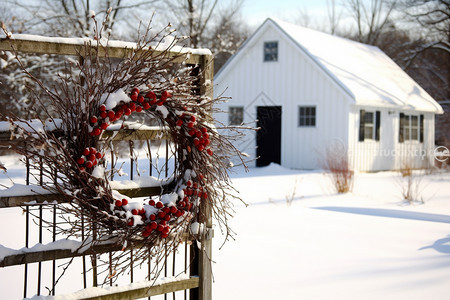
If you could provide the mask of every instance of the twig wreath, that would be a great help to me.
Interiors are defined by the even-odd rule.
[[[177,61],[188,58],[185,49],[174,54],[175,46],[180,38],[174,37],[170,25],[151,37],[149,24],[129,56],[119,61],[111,59],[108,55],[110,39],[101,35],[108,16],[99,28],[94,16],[94,39],[85,48],[84,62],[66,63],[66,75],[60,75],[55,87],[47,87],[22,66],[24,72],[44,90],[48,99],[35,99],[45,115],[39,121],[46,126],[38,129],[29,121],[13,116],[9,117],[17,133],[26,142],[12,145],[12,149],[34,163],[32,167],[43,174],[45,189],[63,196],[69,202],[65,204],[55,204],[65,222],[58,226],[58,234],[82,239],[83,248],[90,247],[96,243],[114,243],[125,248],[130,244],[143,246],[134,250],[134,266],[147,260],[149,248],[153,257],[162,258],[167,249],[172,250],[182,241],[182,235],[190,232],[193,223],[199,221],[198,228],[203,228],[208,206],[227,239],[233,233],[226,222],[232,214],[230,199],[237,198],[230,184],[227,170],[231,156],[241,156],[228,139],[218,133],[213,124],[211,113],[212,105],[222,99],[212,99],[198,93],[197,86],[202,73],[195,74],[194,67]],[[103,132],[113,124],[122,124],[125,119],[136,113],[146,114],[169,131],[176,159],[175,172],[165,180],[168,184],[160,195],[136,201],[119,193],[111,188],[109,179],[116,169],[105,169],[108,165],[105,155],[111,146],[109,140],[101,139]],[[112,270],[106,270],[109,277],[126,271],[131,265],[123,252],[117,252]],[[196,238],[201,242],[204,235],[199,233]],[[96,55],[101,50],[105,52],[105,56]]]

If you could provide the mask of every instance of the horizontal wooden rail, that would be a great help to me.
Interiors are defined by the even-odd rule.
[[[68,202],[66,198],[59,194],[46,194],[26,195],[18,196],[0,197],[0,208],[11,207],[15,207],[29,205],[37,205],[41,204],[46,205],[52,203],[54,200],[58,203],[66,203]],[[144,197],[161,195],[164,191],[169,189],[169,185],[159,186],[134,188],[126,189],[117,189],[118,192],[131,198],[136,197]]]
[[[76,251],[72,251],[72,249],[62,249],[40,250],[34,251],[30,250],[26,252],[21,252],[18,250],[19,254],[13,254],[4,256],[3,260],[0,260],[0,267],[8,267],[12,266],[46,261],[50,261],[58,259],[63,259],[95,254],[101,254],[118,251],[123,251],[132,249],[136,249],[150,246],[142,243],[128,244],[126,248],[119,244],[118,243],[107,243],[95,244],[90,247],[86,246],[86,250],[82,252]],[[195,240],[193,236],[187,233],[184,233],[181,238],[185,241]]]
[[[198,288],[200,283],[199,277],[194,276],[189,278],[166,283],[154,284],[152,282],[148,282],[148,286],[142,287],[133,288],[133,284],[125,290],[121,290],[123,287],[117,287],[110,288],[106,294],[104,295],[89,297],[83,297],[78,299],[87,300],[120,300],[137,299],[152,296],[160,295],[168,293],[196,288]],[[115,289],[120,291],[114,292]]]
[[[78,56],[88,56],[90,50],[91,54],[95,54],[98,48],[98,55],[104,57],[107,56],[113,58],[123,58],[130,57],[136,45],[135,43],[125,42],[110,41],[107,47],[100,46],[97,48],[96,41],[86,38],[71,38],[47,37],[28,35],[15,35],[12,39],[0,38],[0,50],[7,51],[13,51],[13,49],[25,53],[50,54]],[[169,57],[176,57],[174,60],[175,63],[180,63],[184,61],[189,64],[198,64],[202,63],[202,56],[206,55],[211,56],[210,50],[179,48],[169,51]],[[150,49],[154,56],[161,55],[162,51]]]
[[[169,140],[170,136],[166,130],[144,129],[122,129],[118,131],[106,131],[102,133],[101,140],[106,140],[110,138],[113,141],[118,141],[141,140]],[[7,146],[12,143],[21,143],[23,140],[19,138],[15,138],[13,133],[5,131],[0,131],[0,145]]]

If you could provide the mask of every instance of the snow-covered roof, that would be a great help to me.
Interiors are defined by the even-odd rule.
[[[299,49],[311,58],[349,94],[358,105],[397,107],[406,110],[414,110],[438,113],[443,113],[443,109],[438,103],[389,57],[377,47],[360,43],[282,21],[268,18],[255,33],[269,26],[273,26],[283,33],[295,43]]]

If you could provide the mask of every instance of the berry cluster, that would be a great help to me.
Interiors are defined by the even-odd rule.
[[[91,148],[85,148],[83,151],[83,155],[78,158],[77,161],[78,166],[79,164],[79,169],[83,171],[83,170],[91,168],[97,165],[99,160],[103,158],[104,154],[100,152],[95,148],[93,147],[89,147]]]
[[[171,93],[167,91],[163,91],[158,101],[155,92],[150,91],[144,94],[140,93],[139,88],[133,88],[130,95],[132,101],[128,103],[122,102],[114,108],[107,111],[107,108],[104,104],[99,107],[99,116],[92,116],[89,121],[92,128],[89,133],[92,136],[99,136],[103,131],[107,129],[110,124],[118,120],[124,116],[128,116],[135,112],[139,112],[150,109],[153,106],[162,106],[167,100],[167,99],[172,97]]]
[[[184,128],[191,139],[191,143],[200,151],[206,150],[209,155],[213,155],[213,151],[209,146],[211,142],[209,134],[207,128],[199,125],[196,119],[196,116],[183,113],[178,117],[176,122],[176,126],[180,128]],[[188,152],[191,152],[191,147],[188,145]]]

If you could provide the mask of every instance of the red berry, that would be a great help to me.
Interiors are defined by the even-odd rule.
[[[84,171],[85,169],[85,167],[79,167],[80,171]]]
[[[202,135],[201,131],[196,130],[195,135],[197,138],[200,138]]]
[[[170,208],[169,207],[165,207],[161,210],[166,214],[168,214],[170,212]]]
[[[107,115],[109,119],[115,118],[115,112],[111,110],[109,111],[108,111]]]
[[[142,95],[138,97],[137,102],[142,103],[144,102],[144,95],[143,97]]]
[[[161,208],[164,206],[162,202],[158,202],[155,204],[156,208],[160,209]]]
[[[193,114],[190,118],[191,123],[192,122],[195,122],[196,120],[196,118]]]
[[[89,168],[88,169],[93,167],[93,163],[91,161],[87,161],[85,165],[87,167],[85,168]]]
[[[132,103],[134,102],[130,103],[129,107],[133,112],[136,108],[136,103]]]
[[[163,91],[161,97],[161,98],[166,99],[172,97],[172,94],[171,93],[167,91]]]
[[[189,128],[193,128],[194,127],[194,123],[192,122],[188,122],[187,127]]]
[[[188,180],[190,181],[187,181],[186,185],[188,186],[186,187],[191,187],[192,185],[192,181]]]
[[[191,129],[193,130],[189,130],[188,134],[191,136],[194,136],[195,134],[195,130]]]
[[[133,226],[134,223],[134,219],[132,217],[127,223],[128,226]]]
[[[134,215],[138,215],[139,211],[136,209],[134,209],[130,212]]]
[[[183,124],[183,120],[179,119],[176,123],[177,126],[181,127]]]
[[[149,109],[151,105],[149,104],[151,103],[145,102],[143,105],[144,109],[147,109],[145,110]]]
[[[167,233],[162,233],[161,236],[161,238],[166,238],[170,235]]]
[[[208,150],[207,148],[207,152],[211,157],[213,155],[213,151],[209,148]]]
[[[207,146],[210,144],[210,140],[209,139],[205,139],[204,141],[204,145]]]
[[[203,133],[203,135],[202,135],[204,139],[209,139],[209,134],[207,133]]]
[[[130,111],[132,110],[128,108],[126,109],[125,110],[124,114],[128,116],[130,115],[132,111]]]
[[[122,115],[123,114],[123,110],[119,109],[115,114],[115,119],[119,119]]]
[[[104,111],[103,111],[100,113],[100,117],[103,119],[105,119],[107,117],[107,113]]]
[[[153,221],[151,222],[150,223],[150,228],[154,230],[155,229],[156,229],[158,225],[157,222]]]
[[[207,128],[203,127],[200,129],[203,134],[207,132]]]
[[[138,94],[136,93],[132,93],[130,97],[132,101],[137,101],[138,97]]]
[[[90,118],[90,123],[95,124],[97,121],[98,120],[97,117],[93,116]]]
[[[193,143],[196,147],[197,146],[200,144],[200,140],[198,138],[194,138]]]
[[[143,106],[137,106],[136,108],[136,112],[141,112],[143,108],[141,107]]]
[[[205,199],[208,197],[208,196],[207,192],[203,192],[202,196],[201,197]]]
[[[129,108],[128,104],[126,103],[122,105],[121,108],[124,112],[127,108]]]
[[[151,91],[149,91],[146,95],[147,98],[152,99],[156,99],[156,97],[155,93],[154,93]]]
[[[204,150],[204,146],[200,144],[197,148],[199,151],[203,151]]]
[[[151,235],[152,231],[153,230],[145,230],[142,234],[143,237],[145,238]]]
[[[160,232],[162,232],[164,229],[164,225],[160,224],[158,224],[156,229]]]
[[[88,158],[88,160],[92,162],[96,160],[96,155],[94,154],[90,154]]]
[[[101,159],[103,156],[101,152],[97,152],[95,155],[97,159]]]
[[[144,215],[146,211],[144,210],[146,209],[142,208],[139,210],[139,214],[142,215]]]
[[[84,164],[85,160],[83,157],[81,157],[77,159],[77,163],[80,165]]]
[[[92,132],[93,136],[99,136],[101,133],[102,132],[100,128],[94,128]]]
[[[175,214],[177,212],[177,208],[174,206],[173,205],[170,209],[170,213]]]
[[[149,216],[149,218],[151,221],[155,221],[156,219],[156,215],[152,214]]]
[[[151,199],[149,201],[149,205],[154,206],[155,206],[155,200]]]
[[[162,106],[165,102],[165,100],[161,100],[157,102],[157,104],[158,106]]]
[[[104,122],[104,124],[103,122],[100,126],[102,130],[106,130],[108,126],[108,124]],[[111,122],[111,119],[110,120]]]
[[[90,154],[90,149],[89,148],[85,148],[83,151],[83,155],[87,156],[88,155]]]
[[[166,215],[166,213],[162,211],[159,211],[157,215],[159,217],[157,218],[163,219],[164,219],[164,218]]]
[[[139,92],[140,92],[138,88],[133,88],[131,91],[131,93],[134,93],[139,94]]]
[[[121,207],[123,205],[122,201],[118,200],[115,201],[115,206],[117,207]]]
[[[96,154],[97,152],[96,148],[92,147],[90,147],[89,150],[89,154]]]
[[[175,214],[175,218],[176,216],[177,218],[181,216],[182,215],[182,211],[178,210]]]
[[[106,111],[106,107],[103,103],[99,108],[99,110],[103,112]]]
[[[97,160],[95,160],[92,162],[93,166],[97,165]]]
[[[122,205],[124,206],[128,204],[128,200],[126,199],[122,199]]]

